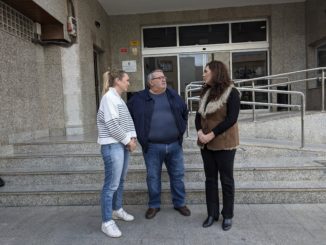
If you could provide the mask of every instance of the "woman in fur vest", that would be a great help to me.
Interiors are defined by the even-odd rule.
[[[222,226],[223,230],[229,230],[232,226],[232,222],[234,206],[234,187],[233,168],[236,149],[239,144],[239,137],[237,121],[240,107],[240,94],[231,80],[226,67],[221,61],[211,61],[206,65],[203,76],[204,84],[201,95],[199,109],[196,115],[195,121],[198,137],[198,144],[201,148],[201,153],[204,165],[205,175],[206,178],[205,183],[206,201],[208,217],[203,223],[203,227],[208,227],[219,219],[218,173],[219,173],[222,187],[223,199],[223,208],[221,213],[223,217]]]

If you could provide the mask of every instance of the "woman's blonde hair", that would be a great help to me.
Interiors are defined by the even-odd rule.
[[[113,87],[116,79],[122,80],[123,77],[126,72],[122,70],[112,69],[108,68],[108,70],[107,71],[103,73],[103,83],[102,96],[108,91],[110,87]]]

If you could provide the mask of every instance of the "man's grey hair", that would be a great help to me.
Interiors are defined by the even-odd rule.
[[[147,75],[147,85],[150,86],[150,82],[154,77],[154,75],[153,74],[157,72],[162,72],[163,74],[163,70],[159,69],[156,69],[152,71]]]

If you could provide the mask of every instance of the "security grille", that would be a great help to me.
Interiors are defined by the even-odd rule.
[[[33,37],[33,21],[28,18],[17,11],[8,5],[0,1],[0,30],[1,30],[25,40],[29,40],[30,41]]]

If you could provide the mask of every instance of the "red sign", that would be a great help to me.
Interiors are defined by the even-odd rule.
[[[120,53],[127,53],[128,52],[128,48],[120,48]]]

